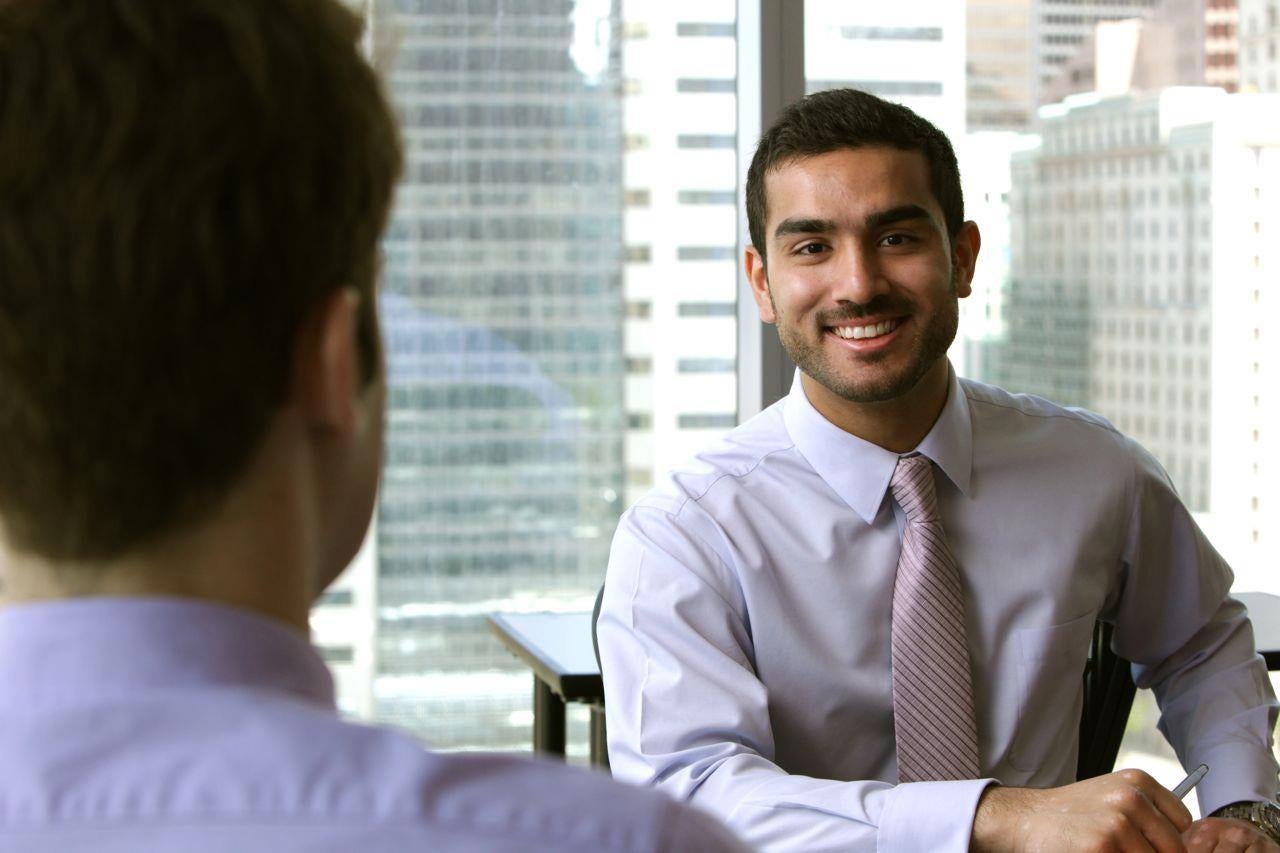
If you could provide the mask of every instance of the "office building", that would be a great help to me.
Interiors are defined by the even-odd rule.
[[[1022,131],[1032,127],[1035,105],[1035,66],[1033,58],[1032,21],[1036,0],[966,0],[966,44],[965,69],[967,88],[967,128],[971,131]]]
[[[407,163],[386,237],[382,308],[388,363],[387,453],[377,519],[376,643],[372,715],[444,748],[526,747],[530,685],[527,671],[494,641],[484,622],[489,611],[588,608],[601,579],[623,490],[623,140],[617,14],[610,4],[554,0],[496,4],[444,0],[374,1],[371,10],[373,49],[403,127]]]
[[[1242,92],[1280,93],[1280,0],[1239,0],[1239,75]]]
[[[968,91],[967,130],[972,131],[994,130],[1023,131],[1035,129],[1038,104],[1051,102],[1048,88],[1091,36],[1095,23],[1145,17],[1160,0],[1006,0],[966,0],[967,23],[966,72]]]
[[[1237,91],[1239,80],[1237,61],[1237,11],[1234,0],[1164,0],[1144,18],[1099,22],[1072,59],[1045,88],[1042,103],[1055,103],[1075,93],[1090,92],[1118,95],[1127,91],[1151,91],[1170,86],[1218,86],[1229,92]]]
[[[1273,472],[1277,438],[1264,426],[1279,387],[1275,349],[1266,330],[1280,322],[1280,307],[1266,295],[1278,272],[1274,234],[1268,243],[1268,223],[1280,221],[1276,189],[1280,155],[1280,98],[1229,94],[1212,88],[1171,88],[1159,92],[1115,97],[1077,96],[1041,111],[1042,144],[1013,158],[1011,197],[1011,278],[1004,305],[1007,339],[988,379],[1006,387],[1093,409],[1150,449],[1168,471],[1186,504],[1201,515],[1215,543],[1246,576],[1280,555],[1262,519],[1278,498]]]
[[[737,135],[735,4],[732,0],[691,0],[677,4],[627,0],[622,4],[623,30],[624,117],[626,356],[626,504],[630,504],[653,485],[655,477],[683,462],[736,423]]]
[[[953,139],[965,130],[965,6],[950,0],[923,0],[910,4],[853,4],[832,0],[807,0],[805,14],[805,68],[809,92],[838,87],[856,88],[905,105],[938,126]]]

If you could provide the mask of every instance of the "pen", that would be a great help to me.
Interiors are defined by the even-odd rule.
[[[1184,798],[1204,777],[1207,773],[1209,769],[1206,764],[1200,764],[1197,768],[1190,773],[1187,777],[1172,790],[1173,795],[1180,800]]]

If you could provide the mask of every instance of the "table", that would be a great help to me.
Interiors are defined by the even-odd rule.
[[[603,710],[604,697],[602,681],[592,645],[591,612],[576,613],[512,613],[492,614],[487,618],[490,628],[507,649],[531,668],[534,678],[533,709],[533,744],[535,752],[563,757],[565,750],[565,702],[583,703],[590,706],[590,762],[594,766],[608,767]]]
[[[1235,596],[1248,607],[1255,634],[1255,645],[1264,658],[1268,669],[1272,671],[1280,671],[1280,596],[1266,593],[1240,593]]]
[[[591,709],[590,746],[591,764],[608,767],[603,709],[604,699],[601,675],[593,651],[590,613],[578,613],[543,613],[493,614],[488,617],[489,626],[506,648],[532,668],[534,679],[534,704],[533,743],[535,752],[563,756],[565,748],[565,702],[588,704]],[[1255,633],[1255,642],[1269,670],[1280,671],[1280,596],[1264,593],[1243,593],[1236,595],[1249,609]]]

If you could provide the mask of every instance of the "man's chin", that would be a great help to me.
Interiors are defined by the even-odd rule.
[[[906,396],[915,389],[927,371],[916,369],[903,369],[893,370],[884,365],[886,369],[878,371],[879,375],[866,375],[869,371],[860,371],[864,375],[854,376],[842,376],[829,371],[825,378],[820,376],[814,377],[830,391],[837,396],[851,403],[863,404],[884,403]]]

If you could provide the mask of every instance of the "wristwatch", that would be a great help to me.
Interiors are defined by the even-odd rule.
[[[1280,844],[1280,807],[1272,802],[1253,802],[1241,801],[1222,807],[1213,813],[1213,817],[1242,820],[1255,826],[1274,843]]]

